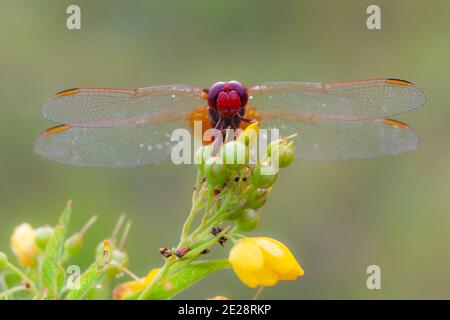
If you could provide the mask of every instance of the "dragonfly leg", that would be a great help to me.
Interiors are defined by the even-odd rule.
[[[202,177],[201,181],[197,184],[193,186],[193,190],[198,191],[199,191],[201,187],[206,180],[206,178],[204,177]]]
[[[255,123],[256,121],[256,120],[248,118],[241,116],[239,116],[242,121],[249,123]]]

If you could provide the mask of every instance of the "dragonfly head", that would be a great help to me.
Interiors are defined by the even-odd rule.
[[[247,90],[240,82],[232,80],[233,81],[221,82],[217,82],[212,85],[207,91],[208,97],[208,106],[216,110],[221,115],[225,117],[230,117],[234,116],[239,113],[242,108],[247,104],[248,98]]]

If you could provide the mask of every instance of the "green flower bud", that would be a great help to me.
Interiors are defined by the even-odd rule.
[[[113,249],[112,254],[111,263],[106,266],[105,268],[105,272],[110,278],[114,277],[120,273],[123,272],[123,269],[128,267],[129,261],[128,255],[125,251],[118,249]],[[101,250],[100,252],[104,251],[103,250],[103,246]]]
[[[52,236],[53,232],[53,228],[47,225],[45,226],[43,226],[36,229],[36,233],[35,242],[38,247],[42,250],[45,250],[45,248],[47,244],[50,237]]]
[[[213,187],[222,185],[226,180],[229,176],[229,172],[227,168],[222,162],[220,158],[216,157],[210,157],[206,162],[204,166],[204,173],[206,180],[209,185]]]
[[[254,230],[259,224],[259,214],[253,209],[245,209],[238,219],[237,218],[235,222],[239,229],[246,232]]]
[[[254,166],[252,170],[251,177],[253,185],[259,188],[267,188],[271,187],[276,180],[278,175],[275,168],[273,168],[268,164],[264,162],[265,163],[259,163]]]
[[[238,171],[245,167],[245,166],[249,161],[249,152],[247,148],[244,143],[237,141],[230,141],[225,144],[221,150],[221,154],[223,161],[229,169]]]
[[[213,145],[211,143],[210,145],[204,146],[201,147],[196,150],[194,158],[194,162],[199,170],[203,170],[204,165],[207,160],[212,157],[213,157],[214,153]]]
[[[224,217],[224,220],[234,220],[240,216],[245,208],[244,205],[244,204],[236,202],[232,203],[231,203],[228,208],[223,217]]]
[[[247,202],[247,206],[248,208],[257,209],[263,206],[265,203],[267,199],[267,195],[269,194],[270,190],[271,189],[258,188],[260,189],[255,189],[251,191],[248,193]]]
[[[112,261],[121,265],[128,265],[128,257],[125,251],[122,250],[117,248],[112,244],[115,242],[111,242],[112,250]],[[96,249],[96,257],[100,255],[104,252],[104,243],[103,241],[98,244],[98,245]]]
[[[125,251],[118,249],[114,250],[113,249],[112,260],[112,261],[119,265],[123,267],[128,267],[129,260],[128,255]]]
[[[279,168],[284,168],[290,165],[294,160],[294,154],[295,149],[293,145],[293,141],[292,141],[288,143],[288,139],[281,139],[271,143],[268,147],[267,153],[268,152],[268,157],[276,156],[280,157],[279,158],[278,164]]]
[[[65,241],[64,246],[65,251],[69,256],[73,256],[78,254],[81,250],[83,236],[80,232],[76,233],[70,237]]]
[[[5,268],[8,262],[8,258],[6,254],[2,252],[0,252],[0,269],[1,269]]]

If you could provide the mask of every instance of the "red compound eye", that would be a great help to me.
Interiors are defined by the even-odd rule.
[[[222,115],[228,117],[234,116],[235,115],[240,111],[241,107],[241,100],[239,95],[236,91],[232,90],[228,92],[224,91],[220,92],[217,99],[217,111]]]
[[[224,116],[229,117],[236,115],[247,103],[248,99],[248,95],[246,90],[244,86],[237,81],[232,80],[227,82],[217,82],[212,85],[209,89],[208,94],[208,105],[212,108],[217,110],[220,114]]]
[[[241,103],[243,107],[247,104],[248,100],[248,94],[246,88],[239,82],[234,80],[226,82],[228,83],[225,84],[229,86],[238,93],[241,99]]]
[[[209,88],[208,95],[208,104],[211,108],[216,109],[217,107],[217,105],[216,104],[219,93],[223,91],[224,90],[225,82],[216,82]]]

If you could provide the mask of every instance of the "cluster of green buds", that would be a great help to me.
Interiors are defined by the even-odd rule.
[[[295,150],[291,137],[278,139],[269,144],[266,154],[255,160],[254,148],[259,132],[258,123],[250,124],[236,139],[224,143],[218,151],[213,144],[201,147],[196,152],[196,160],[199,180],[197,186],[200,197],[207,197],[206,210],[212,212],[205,212],[204,222],[210,227],[215,224],[219,225],[226,221],[233,221],[237,227],[236,231],[251,231],[259,225],[259,215],[257,211],[264,205],[273,185],[277,179],[280,168],[285,168],[293,163]],[[214,212],[214,217],[209,216]]]

